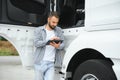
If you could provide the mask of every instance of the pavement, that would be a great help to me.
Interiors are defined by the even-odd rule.
[[[21,63],[20,58],[19,56],[0,56],[0,80],[34,80],[34,70],[32,69],[28,70],[24,68],[23,67]]]
[[[0,80],[34,80],[34,74],[35,74],[33,69],[25,69],[22,65],[20,59],[20,57],[18,56],[0,56]],[[56,71],[55,80],[59,80],[60,78],[59,79],[60,76]]]

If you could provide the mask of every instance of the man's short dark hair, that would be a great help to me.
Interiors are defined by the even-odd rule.
[[[56,12],[50,12],[48,16],[49,17],[53,17],[54,16],[59,19],[59,14]]]

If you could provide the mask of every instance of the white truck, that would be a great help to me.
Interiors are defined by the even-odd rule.
[[[47,13],[51,11],[58,11],[60,14],[60,21],[58,25],[62,28],[63,28],[63,32],[65,37],[65,51],[61,57],[63,59],[61,68],[59,72],[60,76],[59,80],[120,80],[120,67],[119,69],[120,63],[120,36],[119,38],[120,32],[120,0],[0,0],[0,35],[10,41],[15,47],[19,54],[20,55],[23,66],[28,67],[32,66],[33,64],[33,54],[34,50],[33,37],[33,32],[35,28],[36,27],[40,26],[46,23]],[[60,66],[58,65],[60,64],[56,65],[56,69]]]

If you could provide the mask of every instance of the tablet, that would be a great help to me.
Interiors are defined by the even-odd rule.
[[[60,41],[61,44],[63,41],[64,40],[49,40],[47,43],[48,46],[50,43],[51,42],[55,42],[57,45]]]

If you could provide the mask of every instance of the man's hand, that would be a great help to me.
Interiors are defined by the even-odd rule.
[[[50,45],[56,48],[59,48],[61,43],[59,42],[60,43],[56,43],[53,41],[49,43],[51,44]],[[56,37],[53,37],[49,40],[60,40],[60,38],[55,36]]]
[[[60,40],[60,38],[55,36],[56,37],[53,37],[49,40]]]
[[[59,48],[61,43],[59,42],[60,43],[50,42],[50,45],[56,48]]]

